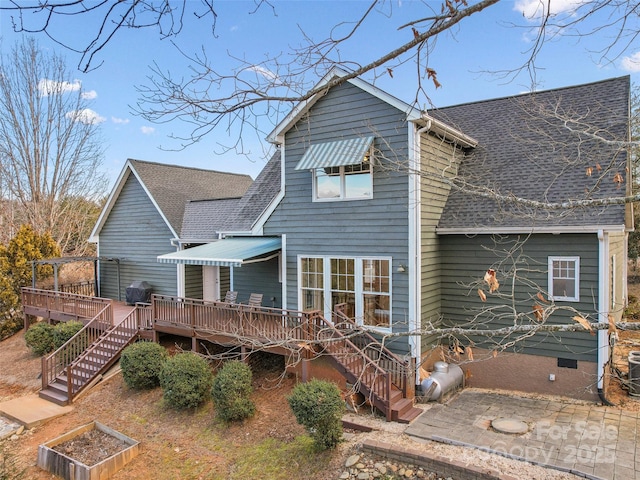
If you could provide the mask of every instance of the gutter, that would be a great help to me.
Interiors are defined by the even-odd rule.
[[[607,235],[601,228],[597,233],[599,249],[598,259],[599,263],[598,316],[598,323],[608,323],[608,305],[610,304],[609,293],[608,285],[609,271],[608,254]],[[614,405],[606,399],[604,389],[604,384],[605,366],[609,358],[610,348],[607,329],[602,329],[597,331],[597,393],[603,405],[610,406]]]

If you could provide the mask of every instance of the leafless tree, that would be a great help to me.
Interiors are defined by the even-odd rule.
[[[49,231],[60,245],[63,252],[82,255],[86,248],[86,228],[96,219],[97,203],[104,195],[107,180],[100,169],[103,151],[98,130],[99,122],[92,111],[79,82],[71,80],[63,59],[57,55],[47,56],[33,39],[29,39],[15,46],[10,54],[3,59],[0,70],[0,183],[3,187],[3,205],[12,212],[5,216],[5,221],[10,217],[14,223],[29,223],[40,233]]]

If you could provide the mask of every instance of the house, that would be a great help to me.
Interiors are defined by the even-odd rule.
[[[222,202],[240,198],[253,183],[250,176],[129,159],[120,174],[91,234],[89,241],[96,243],[98,257],[118,259],[111,262],[99,261],[100,296],[121,300],[125,300],[125,289],[134,282],[145,281],[151,284],[154,293],[166,295],[178,295],[202,298],[202,268],[180,267],[158,263],[157,256],[169,251],[180,236],[189,201],[212,200]]]
[[[573,332],[488,336],[474,333],[441,338],[432,327],[458,327],[489,330],[516,324],[571,323],[579,311],[591,321],[606,322],[609,315],[619,318],[625,303],[626,234],[632,228],[630,207],[620,204],[586,205],[585,200],[622,196],[630,186],[627,151],[630,78],[622,77],[591,84],[461,105],[424,112],[355,77],[327,88],[294,108],[268,136],[277,152],[243,197],[185,198],[182,221],[163,233],[164,245],[154,249],[160,267],[174,268],[158,290],[199,298],[219,298],[221,278],[234,289],[263,292],[273,306],[302,311],[319,310],[327,320],[344,314],[385,344],[395,354],[416,362],[415,383],[419,383],[418,366],[428,366],[443,355],[463,365],[470,385],[592,397],[603,390],[609,341],[605,330],[595,335]],[[112,244],[110,221],[124,217],[116,229],[132,240],[141,220],[118,214],[127,190],[126,168],[94,231],[93,239],[99,239],[100,255],[131,257],[126,242]],[[133,163],[127,176],[140,197],[148,196],[148,211],[168,225],[159,205],[160,192],[150,193]],[[482,283],[486,273],[491,271],[501,286],[495,291]],[[333,70],[318,85],[326,85],[344,72]],[[577,201],[571,208],[554,208],[560,202]]]

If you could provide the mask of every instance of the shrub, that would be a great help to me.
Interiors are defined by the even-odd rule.
[[[24,337],[27,345],[35,355],[40,356],[44,355],[54,350],[54,327],[46,322],[38,322],[30,327],[25,333]]]
[[[239,421],[251,417],[255,412],[255,405],[250,398],[252,391],[252,373],[250,367],[241,361],[234,360],[226,363],[214,378],[211,393],[218,415],[224,422]]]
[[[84,325],[78,321],[70,321],[66,322],[58,323],[53,330],[53,335],[54,349],[58,349],[63,345],[77,333],[82,329]]]
[[[162,346],[153,342],[139,342],[128,346],[123,350],[120,360],[120,366],[122,370],[123,378],[128,387],[136,389],[152,389],[160,384],[159,375],[168,356],[166,349]]]
[[[315,446],[321,451],[335,447],[340,441],[342,436],[342,416],[345,407],[338,387],[333,383],[315,379],[306,383],[298,384],[293,390],[288,399],[289,404],[299,424],[303,425],[314,441]]]
[[[192,408],[201,404],[207,397],[211,388],[213,375],[209,366],[205,360],[194,353],[184,352],[169,358],[164,364],[160,374],[160,384],[163,390],[163,397],[169,406],[178,409]]]

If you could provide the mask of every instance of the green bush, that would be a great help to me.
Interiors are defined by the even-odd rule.
[[[211,388],[213,375],[208,364],[202,357],[190,352],[176,354],[165,362],[160,374],[160,385],[163,390],[163,398],[170,407],[180,409],[193,408],[204,402],[208,395]]]
[[[46,322],[39,322],[32,325],[25,333],[24,337],[27,345],[35,355],[40,356],[47,354],[54,350],[54,327]]]
[[[303,425],[314,441],[315,446],[320,450],[326,450],[334,447],[340,442],[342,435],[342,416],[345,408],[339,388],[333,383],[315,379],[306,383],[298,384],[293,390],[288,399],[289,404],[299,424]]]
[[[211,393],[219,418],[226,422],[236,421],[240,421],[250,417],[255,413],[255,405],[250,397],[252,390],[252,373],[250,367],[241,361],[234,360],[226,363],[214,378]]]
[[[53,335],[54,349],[58,349],[63,345],[77,333],[82,329],[84,325],[78,321],[59,322],[54,328]]]
[[[138,389],[150,389],[156,387],[160,384],[159,376],[164,364],[168,357],[166,349],[162,346],[153,342],[139,342],[128,346],[123,350],[120,360],[120,365],[125,383],[131,388]]]

